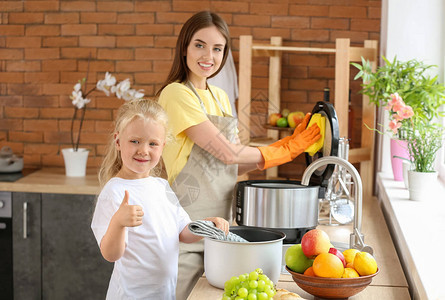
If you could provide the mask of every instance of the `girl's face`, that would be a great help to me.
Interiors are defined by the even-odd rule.
[[[136,179],[148,177],[151,169],[153,169],[158,163],[162,154],[163,148],[165,144],[165,130],[163,126],[151,120],[145,120],[138,118],[128,124],[122,132],[115,133],[116,145],[116,149],[120,151],[122,162],[122,167],[117,175],[122,178],[127,179]]]
[[[208,27],[198,30],[193,36],[187,48],[187,52],[186,57],[187,65],[190,70],[190,80],[196,88],[205,89],[206,87],[206,79],[218,70],[221,64],[223,58],[226,41],[224,37],[215,26]]]

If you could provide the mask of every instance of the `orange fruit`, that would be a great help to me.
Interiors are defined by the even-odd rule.
[[[315,259],[313,263],[313,270],[316,276],[320,277],[331,278],[341,278],[344,272],[344,267],[342,261],[336,255],[329,253],[320,253]]]
[[[343,250],[343,254],[345,258],[347,264],[350,263],[352,263],[354,259],[356,254],[361,251],[357,250],[359,249],[348,249],[344,251]]]
[[[316,276],[313,270],[313,267],[312,266],[307,269],[306,270],[304,273],[304,275],[311,276],[315,277]]]
[[[370,254],[366,252],[360,252],[355,255],[354,262],[353,261],[354,268],[358,273],[360,276],[364,276],[373,274],[377,272],[378,266],[377,268],[377,263],[374,257]]]
[[[354,278],[359,277],[359,275],[356,271],[355,269],[346,267],[344,271],[344,275],[343,273],[342,278]]]
[[[346,268],[350,268],[354,269],[353,262],[350,262],[346,264]]]

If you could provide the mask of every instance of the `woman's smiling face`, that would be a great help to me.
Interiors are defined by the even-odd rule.
[[[195,87],[201,89],[206,89],[206,79],[216,72],[220,66],[223,58],[226,41],[224,37],[216,27],[215,25],[198,30],[193,36],[187,48],[187,53],[186,57],[187,65],[190,70],[189,78]]]

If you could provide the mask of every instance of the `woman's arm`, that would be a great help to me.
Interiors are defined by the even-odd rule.
[[[264,159],[257,147],[251,147],[239,144],[230,143],[212,123],[207,120],[197,125],[189,127],[185,131],[186,135],[196,144],[208,152],[221,161],[226,164],[249,164],[253,166],[257,164],[264,165]]]

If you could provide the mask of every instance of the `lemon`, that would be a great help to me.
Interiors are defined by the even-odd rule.
[[[358,252],[355,256],[353,263],[353,266],[360,276],[364,276],[373,274],[377,272],[377,263],[374,257],[370,254],[366,252]]]
[[[357,250],[359,249],[348,249],[344,251],[343,250],[343,254],[345,258],[347,264],[353,262],[356,254],[361,251]]]
[[[342,276],[342,278],[354,278],[359,277],[359,275],[355,269],[351,268],[347,268],[349,267],[345,268],[344,272]]]

